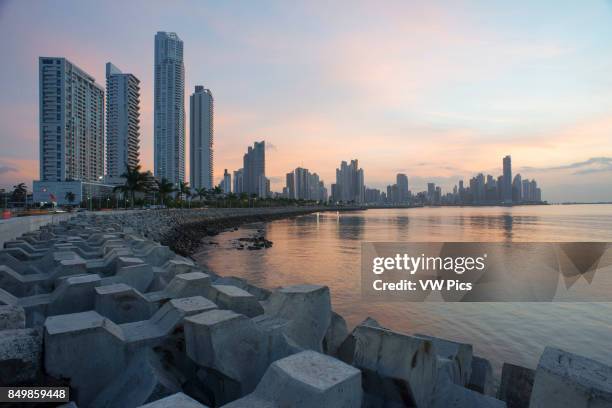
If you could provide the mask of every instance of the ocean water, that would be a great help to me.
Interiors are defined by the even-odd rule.
[[[220,275],[242,277],[259,286],[271,289],[291,284],[308,283],[328,285],[331,291],[333,309],[345,317],[350,328],[370,315],[386,327],[410,334],[421,333],[473,344],[475,354],[489,359],[497,371],[504,362],[535,368],[545,346],[552,346],[589,357],[612,365],[612,303],[443,303],[375,302],[362,298],[360,287],[360,247],[362,241],[387,242],[434,242],[444,241],[537,242],[612,241],[612,205],[568,205],[556,206],[493,207],[383,209],[341,213],[321,213],[265,223],[247,225],[237,231],[226,232],[205,241],[215,241],[217,245],[205,245],[194,257]],[[274,242],[273,248],[258,251],[236,250],[233,244],[235,239],[252,235],[262,229],[266,238]],[[603,276],[611,276],[612,267],[607,267],[601,271]],[[608,290],[606,285],[598,290]]]

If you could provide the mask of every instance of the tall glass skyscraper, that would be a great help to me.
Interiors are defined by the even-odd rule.
[[[195,91],[190,97],[190,184],[192,188],[204,188],[209,189],[213,188],[213,153],[214,131],[213,121],[214,111],[214,103],[213,96],[210,90],[206,89],[202,86],[196,86]]]
[[[107,91],[106,106],[106,147],[107,175],[112,183],[121,183],[119,177],[127,170],[126,166],[134,167],[139,164],[140,122],[140,82],[134,75],[122,72],[115,66],[109,62],[106,66],[106,87]]]
[[[265,141],[255,142],[253,147],[248,146],[248,150],[243,159],[243,188],[242,192],[264,196],[266,179],[265,174]]]
[[[503,158],[503,167],[502,186],[501,190],[502,194],[502,201],[505,203],[512,203],[512,179],[511,160],[511,156],[508,155]]]
[[[183,60],[183,43],[176,33],[158,32],[155,37],[154,99],[154,173],[156,177],[163,178],[176,184],[185,180],[185,115],[184,98],[185,72]]]

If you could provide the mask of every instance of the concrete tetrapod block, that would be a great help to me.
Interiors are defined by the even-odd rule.
[[[585,357],[550,347],[546,347],[540,359],[536,372],[529,408],[597,408],[612,407],[612,367],[603,364]]]
[[[91,275],[73,276],[60,280],[57,288],[51,296],[50,302],[47,308],[47,315],[55,315],[85,311],[94,309],[95,289],[101,282],[101,278],[97,275]]]
[[[0,306],[0,330],[15,329],[21,329],[25,328],[26,319],[25,312],[23,308],[18,306],[10,306]]]
[[[470,378],[467,387],[482,394],[490,396],[495,396],[495,388],[492,365],[487,359],[473,355],[472,362],[472,369]]]
[[[507,363],[503,363],[502,374],[500,387],[498,393],[498,398],[506,403],[508,408],[528,408],[534,381],[535,371],[531,369]]]
[[[365,406],[382,406],[397,407],[406,406],[427,407],[429,403],[437,381],[437,359],[435,347],[430,340],[419,337],[410,336],[377,327],[360,325],[355,328],[339,349],[339,357],[344,361],[362,370]]]
[[[338,360],[311,350],[307,350],[279,360],[271,364],[258,386],[252,394],[228,404],[222,408],[267,407],[271,408],[278,407],[313,408],[328,407],[347,408],[360,407],[362,400],[361,375],[360,371]]]
[[[213,302],[201,296],[195,296],[187,298],[173,299],[165,303],[150,319],[142,321],[121,324],[120,328],[127,343],[130,343],[130,347],[133,349],[147,345],[152,346],[156,345],[176,329],[183,324],[183,318],[214,309],[217,307]]]
[[[254,317],[264,313],[264,309],[263,308],[255,296],[246,291],[235,286],[227,285],[211,285],[208,297],[218,305],[221,309],[228,309],[248,317]]]
[[[434,343],[437,355],[445,359],[447,359],[455,363],[457,367],[458,378],[453,382],[459,385],[463,386],[467,385],[471,375],[473,348],[471,344],[466,344],[421,334],[415,334],[415,336],[427,339]]]
[[[181,392],[172,395],[147,404],[141,406],[138,408],[207,408],[209,407],[200,403]]]
[[[348,336],[348,330],[346,322],[344,318],[335,312],[332,311],[330,324],[323,340],[322,348],[324,353],[332,356],[337,357],[340,346]]]
[[[290,321],[286,331],[287,336],[299,346],[304,348],[321,352],[323,339],[331,322],[331,304],[329,288],[325,286],[315,285],[296,285],[282,288],[273,292],[265,305],[266,314],[286,319]]]
[[[157,308],[155,304],[148,301],[140,292],[125,284],[121,283],[110,285],[95,287],[95,310],[101,315],[108,318],[117,324],[144,320],[148,320]]]
[[[205,296],[211,285],[211,281],[210,276],[202,272],[189,272],[187,273],[179,274],[175,276],[164,290],[166,296],[173,298],[196,296]]]
[[[0,386],[13,385],[35,381],[41,372],[42,346],[42,334],[40,330],[36,329],[10,329],[0,331]]]
[[[446,382],[437,388],[429,406],[431,408],[506,408],[506,403],[492,397],[483,395],[474,391],[450,382]]]
[[[90,408],[130,408],[174,394],[181,391],[181,386],[175,376],[165,369],[158,356],[151,349],[142,349],[133,356],[125,370],[104,388],[89,405]]]
[[[49,317],[45,321],[44,355],[46,372],[54,377],[67,379],[73,389],[77,390],[76,402],[80,405],[87,406],[100,391],[107,384],[120,372],[126,367],[129,356],[124,350],[124,339],[122,331],[117,325],[93,311]]]
[[[227,378],[226,384],[220,378],[222,393],[215,392],[215,401],[227,401],[249,393],[253,390],[263,375],[268,365],[267,341],[255,324],[245,316],[229,310],[213,310],[185,318],[184,329],[187,355],[199,366],[214,370]]]

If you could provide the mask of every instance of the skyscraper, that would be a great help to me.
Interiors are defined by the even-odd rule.
[[[295,184],[295,172],[293,171],[291,172],[286,174],[286,198],[293,199],[297,199]]]
[[[57,181],[78,180],[88,182],[98,182],[104,176],[104,89],[96,83],[93,77],[63,57],[40,57],[39,61],[40,163],[40,181]]]
[[[213,188],[213,153],[214,131],[213,125],[214,103],[213,97],[211,91],[201,86],[196,86],[195,91],[190,97],[190,184],[192,188],[205,188],[209,189]]]
[[[512,203],[512,180],[511,161],[511,157],[512,156],[508,155],[503,158],[503,171],[501,191],[502,191],[502,201],[505,203]]]
[[[112,183],[120,183],[119,177],[126,171],[126,166],[134,167],[139,164],[140,110],[140,82],[133,74],[123,73],[109,61],[106,65],[106,155],[107,165],[106,172]]]
[[[243,192],[250,194],[255,194],[259,195],[264,190],[263,186],[265,186],[265,169],[265,141],[255,142],[253,147],[248,146],[248,150],[243,159]]]
[[[324,201],[327,201],[327,189],[317,173],[310,173],[308,169],[298,167],[293,171],[286,174],[286,186],[284,189],[285,197],[293,199]]]
[[[243,174],[244,174],[243,170],[242,168],[233,172],[233,192],[236,194],[240,194],[244,192]]]
[[[226,168],[224,171],[224,175],[222,184],[223,184],[222,188],[224,193],[227,194],[231,193],[232,184],[231,179],[231,175]]]
[[[333,200],[336,201],[362,203],[365,201],[364,171],[358,167],[358,160],[354,159],[349,164],[345,161],[341,162],[340,168],[336,169],[336,183],[332,187],[332,192]]]
[[[407,203],[409,200],[409,194],[408,179],[405,174],[400,173],[396,175],[396,181],[398,193],[398,201],[401,203]]]
[[[513,202],[518,203],[522,201],[523,201],[522,194],[522,178],[520,174],[516,174],[516,175],[513,180],[512,187],[512,196]]]
[[[176,185],[185,179],[185,123],[184,90],[185,73],[183,61],[183,43],[176,33],[158,32],[155,37],[154,100],[154,173],[156,177],[164,178]]]

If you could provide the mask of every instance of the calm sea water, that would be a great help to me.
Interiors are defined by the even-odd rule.
[[[331,288],[333,308],[345,317],[350,328],[370,315],[386,327],[407,333],[422,333],[473,344],[475,354],[489,358],[497,371],[505,361],[534,368],[545,346],[550,345],[612,364],[612,303],[433,303],[373,302],[362,299],[360,292],[360,241],[494,241],[544,241],[612,241],[612,205],[570,205],[562,206],[493,207],[386,209],[344,213],[324,213],[248,226],[213,238],[219,245],[206,246],[194,257],[220,275],[244,277],[257,286],[271,288],[300,283],[324,284]],[[251,235],[258,229],[264,229],[266,238],[274,242],[273,248],[257,251],[238,251],[231,246],[234,239]]]

